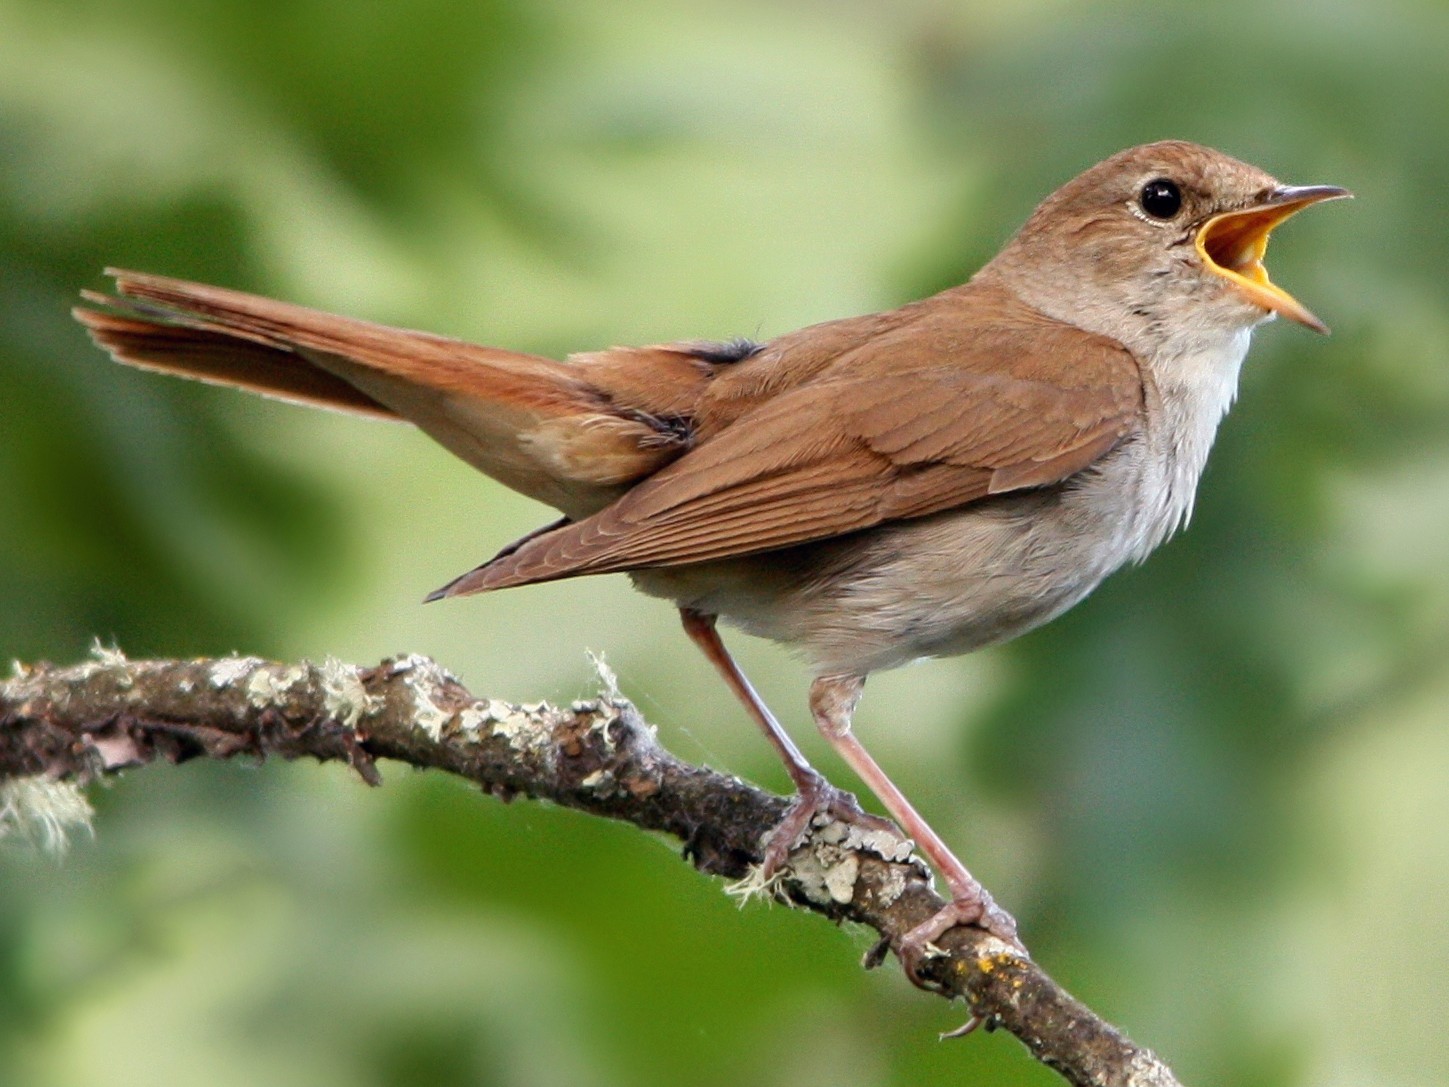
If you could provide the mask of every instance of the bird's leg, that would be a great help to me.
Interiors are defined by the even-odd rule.
[[[716,629],[716,616],[681,607],[680,612],[684,629],[715,667],[775,748],[795,787],[797,795],[781,821],[771,832],[763,850],[760,878],[766,882],[784,866],[791,851],[807,831],[815,814],[823,812],[847,822],[859,822],[873,818],[865,813],[852,795],[834,787],[813,768],[767,707],[726,649]]]
[[[818,728],[885,806],[889,813],[915,842],[946,881],[953,900],[938,913],[902,936],[898,953],[913,980],[920,981],[918,969],[930,943],[956,924],[972,924],[984,929],[1025,954],[1014,919],[996,904],[987,890],[976,880],[873,759],[852,732],[852,717],[864,685],[863,677],[853,675],[821,676],[812,685],[810,695],[811,710]]]

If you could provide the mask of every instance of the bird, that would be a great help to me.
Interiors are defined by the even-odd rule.
[[[243,292],[112,268],[114,295],[85,291],[74,315],[118,362],[314,406],[410,423],[493,480],[555,508],[561,516],[428,596],[436,600],[585,575],[626,572],[639,590],[677,606],[683,625],[782,759],[796,792],[780,824],[761,830],[761,878],[779,875],[819,814],[860,818],[859,806],[811,765],[733,660],[718,631],[719,620],[795,649],[812,668],[808,705],[815,725],[946,881],[951,902],[898,942],[909,972],[947,928],[974,924],[1026,954],[1016,923],[949,848],[856,737],[851,721],[868,675],[924,658],[953,656],[1016,637],[1072,608],[1118,567],[1141,561],[1187,522],[1215,432],[1233,400],[1253,328],[1278,315],[1323,333],[1325,324],[1269,278],[1262,261],[1271,231],[1303,208],[1353,194],[1335,185],[1292,186],[1219,150],[1169,139],[1123,150],[1090,167],[1046,197],[991,260],[965,283],[885,312],[830,320],[765,340],[689,341],[579,353],[560,360],[350,319]]]

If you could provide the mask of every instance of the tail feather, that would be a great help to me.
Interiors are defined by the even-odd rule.
[[[137,368],[189,378],[212,384],[238,388],[271,397],[310,406],[354,412],[386,419],[399,419],[397,413],[333,374],[302,362],[292,350],[264,344],[232,333],[176,324],[161,324],[152,319],[78,307],[71,312],[86,327],[93,341],[119,361]]]
[[[155,275],[112,269],[118,298],[88,292],[75,314],[97,343],[119,361],[137,367],[243,389],[299,403],[412,422],[454,454],[509,487],[578,519],[604,507],[635,483],[680,455],[691,443],[689,416],[714,367],[688,348],[617,349],[564,362],[345,317],[242,292]]]

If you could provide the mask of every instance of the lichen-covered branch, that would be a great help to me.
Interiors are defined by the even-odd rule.
[[[364,669],[338,662],[284,664],[243,657],[197,660],[133,661],[102,651],[95,660],[71,667],[21,666],[0,687],[0,783],[7,783],[0,805],[16,805],[17,785],[34,790],[34,780],[81,783],[156,760],[274,756],[346,761],[368,784],[381,783],[377,762],[385,758],[463,776],[497,797],[533,797],[673,835],[683,842],[685,855],[703,872],[745,881],[760,858],[760,839],[783,815],[788,801],[721,773],[682,762],[658,745],[652,730],[610,684],[603,697],[563,707],[511,704],[475,696],[428,658],[411,656]],[[1094,1087],[1171,1087],[1179,1082],[1164,1064],[1065,992],[1035,964],[980,930],[957,926],[939,940],[941,952],[922,967],[922,984],[948,997],[960,997],[988,1027],[1008,1030],[1072,1084]],[[908,842],[876,825],[833,822],[815,826],[771,892],[790,903],[836,919],[868,925],[881,935],[881,953],[943,906]]]

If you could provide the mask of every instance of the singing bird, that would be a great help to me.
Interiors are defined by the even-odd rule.
[[[1116,568],[1143,558],[1185,523],[1218,423],[1231,404],[1253,327],[1278,314],[1322,332],[1324,324],[1268,278],[1262,260],[1271,230],[1305,206],[1351,194],[1335,186],[1287,187],[1263,171],[1203,146],[1168,140],[1125,150],[1090,168],[1046,198],[998,254],[965,284],[887,312],[823,322],[767,341],[685,342],[576,354],[562,361],[354,320],[248,294],[146,274],[114,270],[116,298],[90,293],[75,315],[119,362],[302,403],[410,422],[478,470],[563,515],[429,596],[433,600],[588,574],[627,572],[639,590],[675,603],[688,631],[775,747],[798,792],[781,825],[762,829],[763,875],[780,871],[818,812],[858,811],[807,762],[730,657],[716,629],[717,618],[794,648],[814,667],[808,703],[816,725],[946,879],[953,902],[900,942],[908,961],[953,924],[977,924],[1020,948],[1016,926],[923,819],[851,732],[852,716],[868,674],[921,658],[958,654],[1017,636],[1075,605]]]

